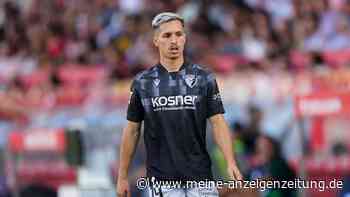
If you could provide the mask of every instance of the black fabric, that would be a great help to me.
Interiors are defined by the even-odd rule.
[[[137,75],[133,81],[127,115],[129,121],[139,122],[144,121],[144,139],[146,147],[147,157],[147,176],[165,180],[199,180],[212,179],[211,166],[210,158],[206,148],[206,126],[207,118],[220,113],[224,113],[224,110],[215,78],[212,73],[195,64],[188,63],[184,63],[178,72],[168,72],[163,66],[159,64]]]

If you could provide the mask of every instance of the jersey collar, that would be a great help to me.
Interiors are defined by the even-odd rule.
[[[157,65],[157,66],[162,72],[171,73],[175,73],[180,71],[186,68],[187,66],[188,64],[189,66],[189,62],[185,59],[179,70],[177,71],[172,72],[168,72],[168,70],[164,67],[166,66],[164,66],[159,62]]]

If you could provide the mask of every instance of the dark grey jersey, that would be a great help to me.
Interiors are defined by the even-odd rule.
[[[206,124],[207,118],[220,113],[225,113],[215,78],[213,74],[198,65],[185,62],[178,72],[168,72],[162,65],[158,64],[142,72],[135,77],[131,89],[131,95],[128,108],[127,117],[129,121],[139,122],[144,121],[144,139],[146,147],[147,157],[147,176],[159,179],[174,180],[199,180],[212,179],[211,167],[211,163],[209,155],[206,149]]]

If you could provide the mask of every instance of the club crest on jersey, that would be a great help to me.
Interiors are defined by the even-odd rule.
[[[153,82],[155,86],[158,86],[160,82],[160,80],[158,79],[154,79]]]
[[[191,88],[192,88],[196,85],[197,81],[197,79],[195,75],[189,74],[191,75],[186,75],[184,78],[187,85]]]

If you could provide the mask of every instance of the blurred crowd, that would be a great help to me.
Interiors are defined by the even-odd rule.
[[[58,96],[79,101],[87,92],[78,90],[101,80],[107,84],[112,84],[119,80],[130,79],[138,72],[157,62],[157,54],[152,44],[152,32],[150,21],[155,14],[164,11],[177,11],[187,20],[186,29],[189,37],[186,50],[186,56],[193,61],[206,65],[218,73],[227,74],[249,70],[298,72],[322,65],[326,67],[337,68],[347,66],[347,61],[326,65],[327,59],[325,54],[349,48],[349,34],[350,0],[321,0],[317,1],[295,0],[244,0],[194,1],[175,0],[171,1],[153,0],[95,0],[91,1],[81,0],[56,0],[50,1],[30,0],[22,1],[10,0],[1,3],[0,22],[0,76],[1,86],[0,103],[7,113],[2,116],[11,118],[27,112],[15,103],[45,103],[49,105],[50,99],[42,101],[49,91],[56,93],[51,98]],[[87,74],[81,77],[74,77],[77,70]],[[95,77],[99,71],[105,74],[101,77]],[[67,86],[68,82],[78,81]]]
[[[0,2],[0,130],[10,130],[3,124],[9,120],[15,124],[24,126],[33,121],[50,122],[41,115],[48,114],[58,108],[68,106],[69,110],[75,107],[84,109],[84,113],[67,116],[68,112],[54,120],[66,124],[72,117],[83,116],[90,122],[107,121],[107,125],[120,120],[124,120],[124,113],[110,113],[108,117],[97,108],[106,104],[118,104],[124,110],[128,96],[130,81],[136,73],[158,62],[158,54],[152,43],[152,35],[151,20],[157,13],[165,11],[177,12],[185,18],[187,36],[186,57],[192,61],[207,66],[225,79],[224,88],[235,92],[226,91],[222,92],[224,98],[233,97],[235,101],[249,100],[248,88],[256,86],[253,94],[271,99],[273,95],[285,94],[290,96],[290,89],[285,88],[294,85],[290,77],[298,73],[342,69],[348,67],[350,60],[350,0],[204,0],[37,0],[8,0]],[[254,173],[269,174],[278,177],[283,176],[260,166],[272,166],[276,163],[284,167],[282,171],[290,178],[294,176],[282,158],[280,148],[272,138],[262,135],[261,122],[269,113],[263,115],[263,110],[251,105],[244,109],[250,118],[247,124],[237,121],[232,121],[232,127],[235,131],[235,146],[239,156],[250,156],[257,152],[257,158],[253,162],[255,168],[244,169],[248,178],[255,178]],[[265,102],[263,106],[270,109],[270,125],[281,130],[289,130],[292,109],[290,101],[286,102],[280,101],[275,109]],[[225,176],[222,157],[213,149],[213,157],[217,160],[220,176]],[[242,111],[228,107],[228,116],[238,114]],[[250,73],[264,73],[255,80],[250,79]],[[293,145],[289,152],[296,152],[297,146]],[[231,78],[224,78],[235,74],[239,74]]]

